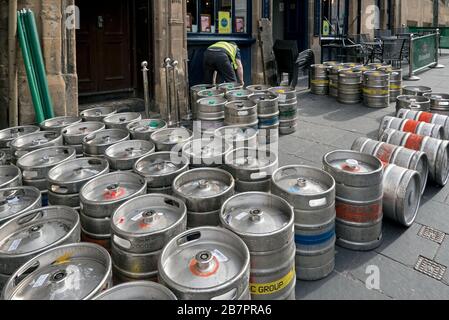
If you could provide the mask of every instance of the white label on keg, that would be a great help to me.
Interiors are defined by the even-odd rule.
[[[8,252],[12,252],[16,250],[19,246],[22,240],[23,239],[17,239],[13,241],[8,250]]]
[[[33,288],[37,288],[42,286],[45,283],[49,276],[49,274],[45,274],[40,276],[39,277],[35,282],[33,286]]]
[[[143,217],[143,213],[140,213],[138,214],[131,219],[132,221],[136,222],[142,218]]]
[[[245,217],[249,215],[249,213],[247,212],[244,212],[240,213],[240,214],[236,216],[236,219],[240,221],[244,219]]]
[[[449,106],[449,102],[440,102],[439,105],[444,106]]]
[[[216,249],[213,251],[213,255],[219,260],[217,261],[224,262],[228,262],[229,260],[222,252],[217,249]]]
[[[241,111],[237,113],[239,114],[237,115],[242,116],[247,116],[248,115],[248,111]]]
[[[323,199],[319,199],[311,200],[309,203],[310,207],[314,208],[315,207],[319,207],[327,205],[327,199],[325,198],[321,198]]]
[[[284,102],[288,99],[285,99],[288,97],[284,94],[280,94],[279,96],[279,100],[280,102]]]
[[[38,175],[39,174],[35,171],[25,171],[22,173],[23,177],[31,179],[36,178]]]

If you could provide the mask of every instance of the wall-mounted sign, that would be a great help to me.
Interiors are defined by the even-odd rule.
[[[219,33],[222,34],[232,33],[231,27],[232,26],[231,19],[231,13],[226,11],[220,11],[218,12],[219,22]]]
[[[322,35],[325,36],[329,36],[330,34],[330,25],[328,21],[323,21],[323,26]]]
[[[211,15],[207,14],[201,14],[201,32],[204,32],[211,33]]]

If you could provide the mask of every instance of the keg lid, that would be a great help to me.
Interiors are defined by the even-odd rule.
[[[405,90],[414,92],[419,93],[427,93],[432,92],[432,88],[424,86],[405,86],[404,89]]]
[[[178,193],[187,198],[211,198],[222,194],[234,187],[233,180],[227,172],[217,169],[195,169],[197,170],[192,170],[183,174],[176,179],[174,183],[177,193]],[[226,176],[226,179],[223,177]]]
[[[197,101],[198,105],[205,106],[211,106],[222,105],[226,103],[228,101],[224,98],[220,97],[207,97],[209,98],[204,98]]]
[[[80,116],[84,118],[96,118],[101,119],[113,114],[117,113],[117,112],[116,108],[112,107],[96,107],[98,108],[94,108],[86,110],[80,113]]]
[[[11,147],[18,149],[24,149],[37,148],[44,145],[48,144],[60,138],[60,134],[55,131],[43,131],[21,136],[11,142]]]
[[[430,99],[433,100],[449,100],[449,94],[441,93],[429,93],[424,95],[425,97]]]
[[[144,176],[160,176],[169,175],[174,173],[187,167],[189,162],[185,157],[180,157],[178,153],[163,152],[159,152],[148,156],[138,161],[135,166],[135,171]]]
[[[137,121],[133,122],[128,125],[128,130],[132,132],[141,133],[151,133],[161,129],[163,129],[167,127],[167,123],[166,122],[162,120],[152,119],[143,119],[145,120]]]
[[[231,90],[237,89],[242,87],[243,86],[239,83],[235,82],[231,83],[223,83],[218,85],[218,88],[222,89]]]
[[[228,109],[232,109],[238,111],[247,111],[256,108],[257,106],[254,102],[246,100],[247,101],[233,101],[226,103],[226,106],[224,106]]]
[[[0,187],[4,186],[10,183],[14,180],[15,180],[19,177],[21,177],[21,172],[19,168],[13,165],[9,165],[5,166],[0,166]]]
[[[93,133],[89,135],[84,138],[83,143],[93,146],[103,146],[112,145],[118,142],[129,138],[129,134],[127,131],[119,129],[110,129],[108,130],[104,130],[99,132]]]
[[[27,154],[22,157],[17,161],[17,165],[24,170],[28,169],[38,168],[42,168],[51,167],[64,161],[74,157],[76,153],[75,149],[71,147],[48,147],[31,152]]]
[[[16,127],[10,128],[3,130],[0,131],[0,142],[10,142],[22,136],[29,134],[35,133],[40,131],[40,128],[36,126],[19,126],[21,127]],[[5,147],[10,146],[6,144],[2,146]]]
[[[73,209],[66,207],[47,207],[34,210],[23,214],[3,225],[0,229],[0,256],[14,256],[35,253],[63,243],[72,234],[79,229],[80,218],[77,212]]]
[[[97,245],[82,243],[84,244],[75,244],[58,247],[43,253],[29,261],[15,273],[5,287],[4,296],[5,300],[78,300],[89,299],[98,293],[109,284],[111,275],[111,259],[106,250]]]
[[[350,158],[348,159],[341,159],[335,160],[330,163],[334,168],[347,172],[352,173],[368,173],[373,171],[377,169],[369,163],[361,162],[361,161]]]
[[[117,125],[129,123],[135,121],[140,121],[142,117],[140,113],[136,113],[130,112],[128,113],[118,113],[110,115],[102,120],[107,124],[117,124]]]
[[[254,174],[250,177],[252,181],[253,180],[263,179],[272,174],[277,168],[278,162],[278,158],[276,154],[267,150],[266,151],[262,150],[245,148],[235,149],[233,152],[227,154],[225,164],[237,170],[254,171]],[[258,171],[260,175],[257,174]]]
[[[252,85],[247,87],[247,91],[248,90],[252,92],[259,93],[267,92],[271,87],[267,85],[259,85],[255,84],[257,85]]]
[[[79,123],[82,121],[81,118],[77,117],[66,116],[64,117],[57,117],[52,119],[46,120],[40,124],[41,128],[45,130],[56,130],[64,128],[73,124]]]
[[[230,142],[238,142],[245,141],[252,138],[257,135],[257,130],[248,127],[228,126],[230,127],[225,127],[221,128],[216,131],[216,136]]]
[[[290,166],[279,169],[275,174],[273,179],[277,187],[281,188],[282,190],[291,194],[304,195],[306,196],[322,194],[334,187],[335,183],[329,175],[323,171],[311,167],[301,166]],[[333,185],[325,182],[332,181]]]
[[[113,224],[113,229],[119,230],[116,233],[139,234],[155,234],[165,230],[177,224],[186,217],[187,208],[184,204],[175,198],[163,195],[153,195],[149,194],[135,198],[127,202],[117,209],[112,218]]]
[[[123,160],[134,159],[138,159],[155,151],[155,146],[152,142],[148,141],[138,140],[134,140],[130,141],[124,141],[116,144],[110,147],[106,150],[105,154],[108,159],[118,159]]]
[[[272,234],[284,230],[293,223],[293,211],[289,204],[284,200],[276,196],[264,193],[249,192],[237,195],[229,199],[223,206],[221,216],[223,221],[230,229],[238,234],[244,234],[263,235]]]
[[[207,139],[197,139],[185,145],[183,149],[183,153],[189,157],[199,158],[203,159],[207,159],[219,157],[228,152],[233,148],[230,145],[218,139],[211,140]]]
[[[270,92],[266,91],[268,92],[263,92],[252,94],[249,99],[253,102],[253,103],[258,104],[261,102],[267,101],[271,101],[272,102],[277,100],[278,99],[278,95],[274,93]]]
[[[202,98],[206,98],[211,97],[209,98],[216,97],[222,97],[225,95],[217,89],[213,88],[215,89],[206,89],[198,92],[197,95],[198,97]]]
[[[126,300],[149,301],[154,300],[158,301],[171,300],[177,300],[176,296],[167,288],[157,283],[145,281],[138,282],[132,282],[116,286],[102,293],[93,300],[104,300],[115,301],[113,300],[121,301]]]
[[[0,190],[0,225],[4,222],[18,215],[27,210],[35,208],[40,207],[41,195],[40,191],[33,187],[17,187],[13,188],[4,189]]]
[[[83,122],[81,123],[72,125],[65,128],[62,132],[63,136],[86,136],[92,133],[100,130],[105,129],[105,125],[103,123],[99,122]]]
[[[248,249],[244,243],[238,236],[227,230],[219,228],[212,228],[206,227],[204,228],[192,229],[174,238],[164,249],[160,261],[159,268],[161,276],[165,283],[169,282],[169,287],[184,288],[188,290],[202,290],[213,293],[213,287],[219,290],[228,283],[241,278],[245,278],[245,274],[249,269],[249,253]],[[227,288],[232,291],[229,299],[235,299],[235,290],[238,285],[236,282],[235,286]],[[209,296],[209,299],[217,297]],[[202,292],[196,292],[197,295]]]
[[[171,145],[172,144],[180,144],[189,140],[193,137],[193,133],[189,130],[184,128],[175,128],[173,129],[165,129],[159,130],[153,133],[151,137],[152,140],[156,143]]]
[[[226,97],[230,97],[234,99],[243,98],[241,99],[247,98],[250,94],[251,96],[252,92],[248,90],[242,89],[238,89],[240,90],[235,90],[229,91],[226,95]]]
[[[103,159],[89,158],[80,158],[65,162],[51,169],[48,174],[48,180],[50,184],[56,184],[61,183],[66,184],[78,182],[83,181],[87,181],[101,173],[108,171],[109,165],[107,161]],[[53,190],[51,191],[55,192],[58,190]]]

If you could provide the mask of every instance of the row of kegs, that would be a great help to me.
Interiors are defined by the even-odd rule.
[[[243,126],[260,129],[259,140],[261,144],[269,144],[277,142],[279,133],[282,135],[287,135],[293,133],[297,130],[298,122],[298,103],[296,90],[289,87],[272,87],[264,85],[255,85],[249,86],[244,89],[240,84],[234,83],[226,83],[218,85],[201,84],[191,87],[191,102],[193,119],[201,124],[201,131],[205,137],[213,136],[214,131],[224,126]]]

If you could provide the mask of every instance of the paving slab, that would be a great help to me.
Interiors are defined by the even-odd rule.
[[[429,226],[449,234],[449,209],[448,205],[438,202],[431,200],[422,204],[420,211],[416,220],[417,223],[427,226]]]

